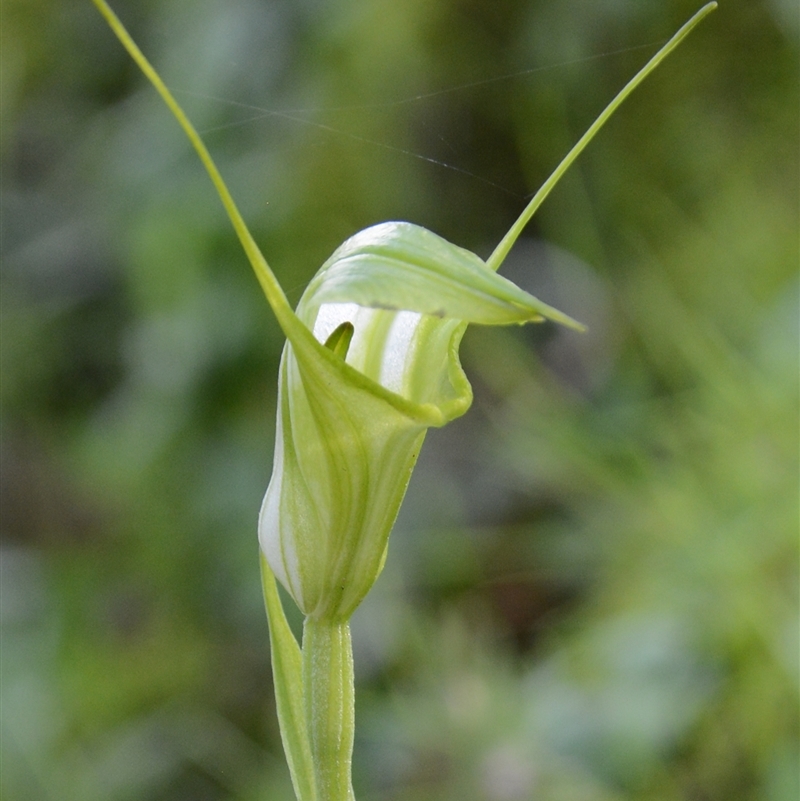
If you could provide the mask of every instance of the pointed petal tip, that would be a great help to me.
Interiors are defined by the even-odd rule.
[[[582,333],[588,330],[586,326],[563,312],[553,307],[546,304],[542,304],[538,310],[540,314],[550,320]]]
[[[571,317],[549,306],[545,306],[545,308],[539,310],[540,314],[537,317],[527,322],[542,322],[548,320],[565,326],[580,333],[584,333],[588,331],[588,327]]]
[[[587,326],[565,315],[565,319],[561,321],[564,325],[580,333],[585,333],[589,330]]]

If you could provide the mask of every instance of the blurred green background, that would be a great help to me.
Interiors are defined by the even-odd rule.
[[[502,269],[521,286],[590,325],[586,336],[547,326],[469,331],[461,352],[476,398],[468,416],[430,435],[392,538],[387,569],[353,621],[357,680],[356,794],[360,801],[745,801],[795,801],[798,797],[798,6],[793,0],[721,0],[721,6],[626,104],[552,194]],[[257,562],[255,519],[271,467],[277,363],[283,340],[207,179],[177,126],[87,0],[3,0],[2,19],[2,797],[6,801],[249,801],[292,798],[276,722]],[[249,224],[293,302],[325,258],[349,235],[379,220],[410,219],[485,257],[565,152],[636,69],[697,7],[687,0],[115,0],[114,6],[204,134]]]

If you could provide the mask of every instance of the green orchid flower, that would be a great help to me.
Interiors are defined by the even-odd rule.
[[[394,221],[369,228],[346,241],[322,267],[302,297],[296,314],[322,347],[312,348],[287,340],[280,369],[277,441],[272,478],[264,500],[259,521],[260,544],[271,568],[306,616],[346,621],[364,597],[379,574],[385,558],[387,541],[428,426],[441,426],[467,411],[472,391],[458,359],[458,347],[467,323],[497,325],[554,319],[576,328],[582,327],[497,274],[475,255],[455,246],[421,227]]]
[[[443,425],[466,412],[472,400],[471,389],[457,354],[467,324],[504,325],[550,320],[581,330],[580,324],[517,287],[496,272],[528,221],[573,161],[622,102],[717,4],[712,1],[697,12],[617,95],[542,186],[486,262],[421,227],[402,222],[382,223],[349,238],[318,271],[294,312],[240,214],[207,149],[177,102],[104,0],[92,1],[176,117],[208,172],[287,340],[280,365],[277,428],[273,473],[261,509],[258,524],[264,594],[269,622],[273,672],[281,733],[298,801],[354,801],[350,775],[354,728],[353,671],[349,618],[377,579],[386,557],[388,539],[428,427]],[[280,581],[305,616],[302,649],[289,628],[274,577]]]
[[[499,276],[476,256],[417,226],[397,221],[374,226],[352,237],[336,251],[310,283],[296,310],[302,333],[288,331],[279,374],[279,402],[273,474],[259,516],[259,539],[265,559],[265,588],[273,648],[273,667],[286,749],[299,798],[305,798],[302,781],[313,775],[314,785],[305,789],[308,798],[351,798],[350,761],[354,723],[349,618],[378,577],[386,557],[388,539],[428,427],[442,425],[467,411],[473,395],[458,358],[458,346],[468,323],[505,324],[554,319],[576,328],[581,326]],[[298,654],[274,587],[274,573],[306,616],[302,654]],[[295,679],[302,672],[302,687]]]

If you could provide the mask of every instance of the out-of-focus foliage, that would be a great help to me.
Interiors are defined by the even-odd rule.
[[[356,793],[360,799],[518,801],[794,801],[798,796],[798,8],[789,0],[721,0],[721,7],[624,107],[549,199],[504,268],[520,285],[590,325],[586,336],[549,328],[468,331],[462,352],[477,395],[470,415],[429,437],[393,537],[386,571],[354,620],[357,675]],[[291,791],[277,733],[256,554],[255,518],[270,471],[280,336],[206,177],[175,124],[87,1],[4,0],[2,23],[2,797],[8,801],[290,799]],[[601,2],[538,0],[339,0],[117,0],[116,9],[201,128],[268,258],[294,301],[332,249],[356,230],[385,219],[409,219],[485,256],[571,143],[645,59],[696,7],[685,0]]]

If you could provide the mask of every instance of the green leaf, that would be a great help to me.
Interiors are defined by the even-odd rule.
[[[317,801],[315,774],[307,726],[307,714],[303,683],[302,654],[297,642],[287,622],[274,577],[265,557],[261,553],[260,558],[263,591],[269,626],[272,671],[282,740],[294,788],[298,801]]]

